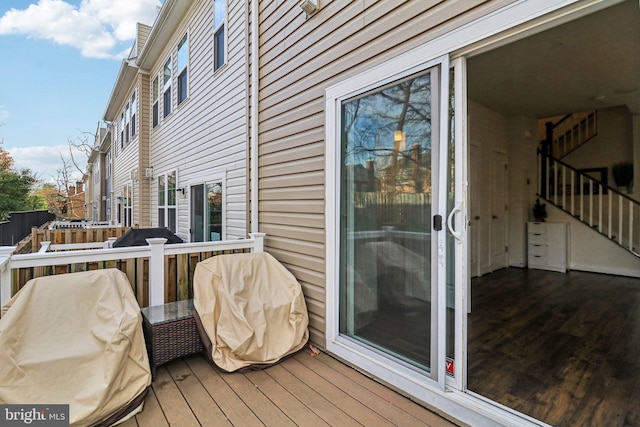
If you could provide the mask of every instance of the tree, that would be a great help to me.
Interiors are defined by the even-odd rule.
[[[30,201],[30,195],[32,187],[38,181],[33,173],[28,169],[23,169],[17,172],[7,168],[0,170],[0,193],[3,197],[0,197],[0,219],[5,220],[8,218],[10,212],[28,210],[31,208]]]

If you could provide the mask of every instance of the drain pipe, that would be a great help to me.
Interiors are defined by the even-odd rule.
[[[259,37],[258,33],[259,29],[258,8],[258,0],[251,0],[251,50],[250,54],[251,60],[251,99],[250,112],[251,116],[250,131],[250,200],[251,220],[250,218],[251,230],[254,233],[258,232],[258,116],[259,72],[258,59],[259,50],[258,43]]]

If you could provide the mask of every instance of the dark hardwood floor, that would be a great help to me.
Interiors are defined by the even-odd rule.
[[[640,426],[640,279],[573,271],[566,274],[536,270],[509,268],[472,280],[472,312],[468,318],[468,389],[554,426]]]

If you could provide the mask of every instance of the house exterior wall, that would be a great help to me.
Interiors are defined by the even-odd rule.
[[[113,138],[112,137],[113,169],[112,181],[113,185],[113,215],[117,223],[118,211],[117,197],[123,196],[125,185],[131,185],[133,189],[133,201],[132,226],[138,225],[142,228],[146,225],[141,222],[140,189],[140,179],[135,179],[135,172],[138,171],[140,151],[140,133],[139,120],[136,119],[137,132],[128,142],[122,142],[122,133],[121,114],[125,109],[126,104],[130,103],[133,92],[139,93],[137,78],[126,91],[127,94],[117,110],[118,112],[111,125]],[[124,220],[122,217],[120,224],[123,224]],[[140,104],[138,101],[138,110],[140,110]],[[135,116],[139,117],[138,112]]]
[[[278,2],[262,2],[260,6],[260,34],[259,171],[259,230],[266,233],[265,248],[285,265],[302,284],[310,316],[310,339],[316,345],[325,348],[326,309],[325,302],[326,281],[325,276],[325,161],[324,94],[328,87],[435,38],[511,2],[507,0],[489,1],[422,1],[418,2],[390,1],[378,2],[363,0],[348,2],[336,1],[322,1],[320,10],[307,20],[295,0]]]
[[[246,120],[246,57],[245,32],[246,24],[245,3],[228,1],[226,28],[227,43],[226,64],[214,72],[213,59],[213,1],[195,1],[150,70],[149,82],[161,73],[167,58],[172,57],[173,76],[177,76],[176,61],[177,45],[184,35],[188,34],[189,53],[188,70],[188,97],[178,106],[177,101],[177,86],[173,85],[171,114],[162,119],[162,95],[159,100],[160,122],[155,128],[150,129],[149,161],[154,171],[154,178],[150,185],[151,224],[158,226],[157,206],[158,175],[177,170],[177,188],[185,188],[186,198],[177,197],[177,235],[188,241],[190,237],[190,186],[200,184],[213,177],[226,176],[226,239],[246,238]],[[144,104],[146,109],[151,109],[150,90],[146,90]]]

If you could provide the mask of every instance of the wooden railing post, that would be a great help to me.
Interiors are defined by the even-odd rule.
[[[146,240],[150,247],[149,272],[149,306],[156,306],[164,304],[165,287],[164,260],[165,257],[164,248],[167,238],[148,238]]]
[[[254,233],[249,233],[249,236],[255,240],[254,246],[252,250],[253,253],[263,252],[264,250],[264,238],[266,235],[266,233],[256,232]]]
[[[0,306],[4,306],[10,299],[12,295],[12,279],[11,258],[13,253],[16,249],[16,246],[0,246]]]

